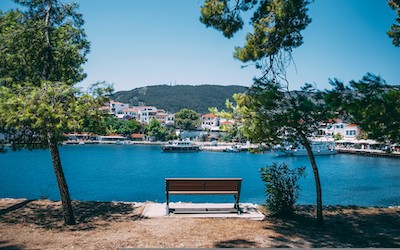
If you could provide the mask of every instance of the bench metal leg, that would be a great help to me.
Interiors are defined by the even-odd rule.
[[[240,215],[241,213],[239,203],[239,195],[234,195],[235,198],[235,202],[234,207],[237,211],[237,215],[238,214]]]
[[[169,195],[167,191],[166,194],[166,215],[168,216],[170,212],[169,207]]]

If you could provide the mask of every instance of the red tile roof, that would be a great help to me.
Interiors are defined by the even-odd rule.
[[[135,139],[139,139],[144,138],[144,135],[139,133],[133,133],[135,134],[131,134],[130,137]]]

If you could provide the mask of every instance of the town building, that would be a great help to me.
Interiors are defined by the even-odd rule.
[[[139,112],[137,108],[127,108],[123,110],[124,118],[125,119],[138,119],[139,115]]]
[[[174,120],[175,116],[174,114],[166,114],[165,121],[165,125],[169,126],[173,126],[175,124]]]
[[[163,125],[165,125],[166,119],[167,113],[166,115],[165,110],[161,109],[157,109],[156,118],[159,123]]]
[[[138,110],[139,115],[138,118],[139,122],[143,123],[144,124],[149,124],[152,119],[156,118],[157,112],[157,108],[152,106],[140,106],[135,108],[139,109]]]
[[[111,100],[105,104],[105,107],[107,107],[110,114],[112,114],[116,116],[118,115],[122,115],[124,109],[129,108],[129,104],[118,102],[116,102],[112,100]]]
[[[129,104],[114,101],[110,99],[110,101],[106,103],[103,107],[100,107],[101,110],[106,110],[110,114],[114,116],[119,119],[135,119],[141,123],[145,124],[149,124],[152,119],[157,119],[161,124],[170,126],[174,125],[174,114],[165,113],[167,112],[162,109],[158,109],[153,106],[138,106],[130,107]]]
[[[219,119],[216,115],[212,114],[205,114],[201,116],[201,128],[204,130],[215,131],[219,131]]]
[[[131,140],[138,141],[143,141],[145,139],[145,135],[140,133],[134,133],[130,135]]]
[[[344,138],[355,138],[359,135],[361,130],[359,126],[356,124],[348,124],[341,121],[339,121],[335,123],[330,123],[321,125],[320,129],[318,134],[324,136],[329,137],[333,137],[339,134]]]

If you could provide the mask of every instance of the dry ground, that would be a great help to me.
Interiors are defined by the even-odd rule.
[[[325,207],[324,213],[326,222],[322,228],[316,227],[314,216],[315,212],[313,206],[300,206],[296,216],[290,219],[282,220],[267,217],[264,221],[253,221],[241,219],[179,218],[163,218],[151,219],[139,217],[145,204],[139,203],[86,202],[73,201],[78,224],[74,226],[62,226],[62,219],[60,203],[46,200],[36,200],[32,201],[20,200],[0,199],[0,249],[114,249],[127,247],[136,248],[190,248],[235,247],[240,248],[249,247],[253,248],[286,247],[306,248],[317,247],[400,247],[400,208]]]

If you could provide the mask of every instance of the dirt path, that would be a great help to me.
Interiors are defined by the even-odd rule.
[[[315,224],[313,206],[301,206],[295,218],[285,220],[269,218],[263,221],[252,221],[241,219],[222,219],[166,218],[148,219],[139,217],[144,207],[142,203],[82,202],[74,202],[74,209],[79,223],[74,226],[62,227],[60,203],[40,200],[36,201],[13,200],[3,199],[0,203],[0,249],[113,249],[125,247],[138,248],[194,248],[231,247],[244,248],[293,247],[300,248],[325,247],[400,247],[400,208],[368,208],[346,207],[329,207],[325,208],[326,225],[322,228],[317,228]]]

